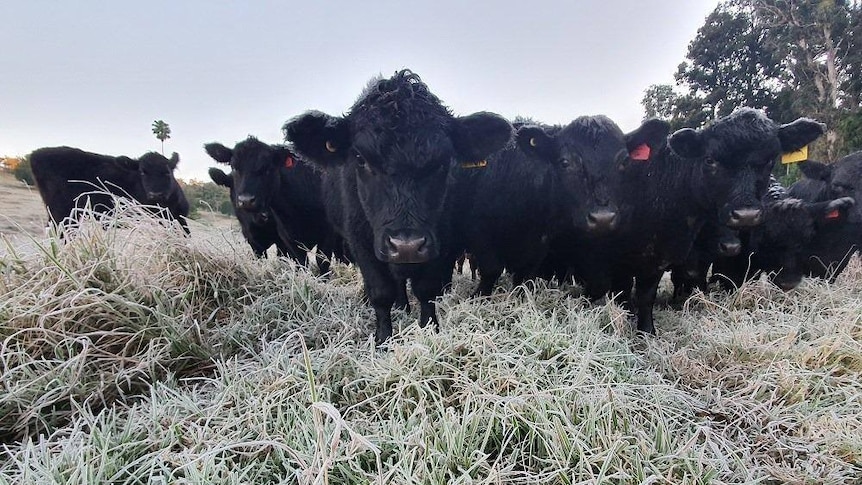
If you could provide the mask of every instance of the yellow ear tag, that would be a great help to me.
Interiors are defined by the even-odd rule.
[[[481,161],[473,162],[465,162],[461,164],[461,168],[485,168],[488,164],[487,160],[479,160]]]
[[[782,154],[781,161],[782,164],[789,164],[804,161],[808,159],[808,146],[804,146],[799,150],[792,152]]]

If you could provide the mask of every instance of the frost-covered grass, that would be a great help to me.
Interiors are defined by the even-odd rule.
[[[659,307],[657,338],[636,338],[624,312],[617,305],[591,306],[571,287],[538,283],[485,298],[469,298],[473,285],[467,277],[456,277],[454,289],[440,301],[441,332],[414,326],[417,314],[394,313],[400,331],[387,352],[373,349],[372,312],[362,300],[361,279],[354,268],[338,264],[327,280],[285,261],[255,259],[235,234],[193,223],[191,239],[133,207],[125,207],[109,230],[88,223],[64,245],[46,237],[10,242],[0,253],[0,479],[0,483],[329,483],[462,484],[605,483],[859,483],[862,476],[862,271],[856,261],[834,285],[809,280],[787,294],[761,280],[731,294],[694,295],[679,312]]]

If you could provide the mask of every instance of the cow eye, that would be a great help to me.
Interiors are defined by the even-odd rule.
[[[354,157],[358,166],[361,167],[366,167],[366,161],[364,157],[359,153],[358,152],[354,154]]]
[[[710,169],[714,169],[718,167],[718,163],[714,158],[707,156],[704,161],[705,165]]]
[[[561,168],[568,168],[572,165],[570,160],[566,158],[561,158],[558,162]]]

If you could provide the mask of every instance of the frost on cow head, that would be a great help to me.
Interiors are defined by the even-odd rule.
[[[335,117],[313,110],[287,122],[284,127],[285,136],[302,156],[323,168],[341,165],[355,181],[357,197],[374,234],[374,253],[379,260],[391,263],[421,263],[437,257],[441,251],[437,228],[444,211],[450,169],[459,164],[479,161],[508,144],[512,135],[512,127],[506,120],[495,114],[482,112],[456,118],[414,73],[404,69],[388,79],[374,78],[345,116]]]
[[[761,111],[748,108],[743,108],[698,130],[687,128],[679,130],[669,137],[669,145],[676,154],[700,165],[694,188],[702,206],[719,209],[721,222],[731,227],[750,227],[762,222],[761,200],[767,190],[770,174],[775,162],[781,154],[798,150],[818,138],[825,130],[825,125],[806,118],[801,118],[789,124],[779,124],[770,119]]]

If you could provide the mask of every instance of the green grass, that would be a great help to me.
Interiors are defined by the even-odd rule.
[[[744,483],[859,483],[862,477],[862,270],[855,261],[835,285],[810,280],[786,294],[762,281],[749,284],[735,294],[694,295],[680,312],[658,307],[656,338],[636,338],[626,314],[617,305],[590,306],[574,288],[540,283],[482,298],[469,298],[474,284],[461,276],[439,304],[440,333],[414,326],[417,314],[393,313],[398,332],[388,352],[373,349],[373,313],[362,300],[361,278],[353,267],[336,264],[334,276],[327,281],[287,261],[256,260],[235,233],[193,223],[191,239],[131,206],[123,207],[108,232],[88,222],[65,245],[48,238],[9,241],[0,259],[0,472],[0,483],[291,483],[302,484],[385,483],[409,484]]]

